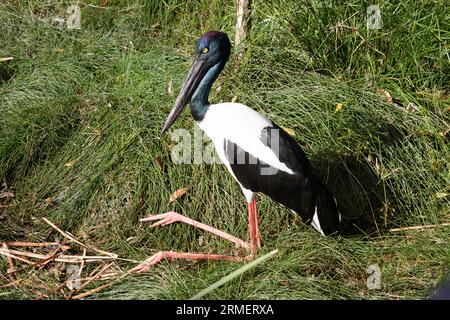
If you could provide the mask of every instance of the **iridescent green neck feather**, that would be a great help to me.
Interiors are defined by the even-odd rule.
[[[226,62],[221,61],[209,69],[200,83],[193,95],[191,99],[190,104],[191,111],[193,118],[197,121],[201,121],[204,117],[208,109],[209,105],[208,97],[211,90],[213,84],[223,69]]]

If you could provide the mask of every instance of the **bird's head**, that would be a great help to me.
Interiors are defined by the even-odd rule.
[[[208,31],[198,39],[195,48],[195,55],[193,63],[183,84],[182,88],[170,113],[162,129],[161,133],[163,133],[169,129],[189,102],[202,80],[210,69],[217,66],[219,73],[227,61],[231,51],[231,45],[227,34],[216,31]]]
[[[197,41],[195,48],[196,61],[205,61],[206,65],[211,67],[220,62],[226,62],[229,57],[231,49],[231,45],[228,37],[226,33],[215,31],[208,31],[200,37]]]

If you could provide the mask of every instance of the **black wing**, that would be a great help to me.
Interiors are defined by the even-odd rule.
[[[274,168],[265,163],[243,149],[235,143],[228,140],[224,141],[225,154],[230,164],[232,171],[242,186],[254,192],[261,192],[299,214],[306,223],[310,223],[316,210],[321,228],[325,235],[338,231],[340,222],[339,214],[333,197],[317,176],[303,151],[293,138],[278,126],[274,124],[263,129],[261,133],[261,141],[268,147],[275,151],[280,161],[293,171],[293,174]],[[278,142],[278,149],[273,145]]]

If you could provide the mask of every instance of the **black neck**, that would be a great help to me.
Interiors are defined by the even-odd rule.
[[[201,121],[204,117],[207,111],[209,106],[208,97],[212,86],[215,81],[224,67],[226,61],[220,61],[212,67],[207,72],[194,93],[191,99],[190,104],[191,111],[193,118],[197,121]]]

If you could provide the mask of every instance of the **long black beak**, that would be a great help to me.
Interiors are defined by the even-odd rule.
[[[186,105],[188,104],[193,94],[197,88],[199,84],[203,78],[207,70],[206,64],[204,60],[199,60],[198,56],[194,61],[183,84],[180,92],[173,107],[170,112],[168,117],[161,131],[161,135],[170,128],[181,113]]]

